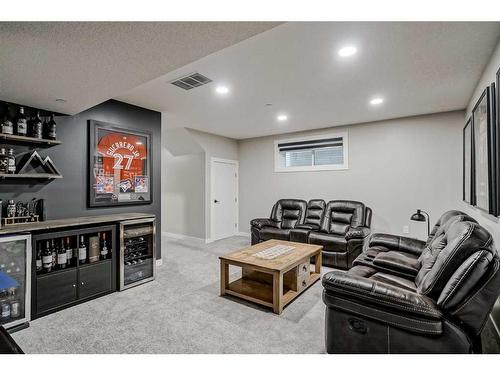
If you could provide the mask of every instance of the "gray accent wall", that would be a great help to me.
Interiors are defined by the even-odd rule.
[[[0,185],[0,197],[4,202],[9,199],[27,201],[34,197],[46,199],[48,219],[57,219],[84,216],[133,212],[155,214],[157,219],[157,256],[161,258],[161,214],[160,180],[161,162],[160,149],[161,129],[161,113],[114,100],[110,100],[73,116],[56,117],[58,138],[64,143],[61,145],[39,150],[42,156],[49,155],[65,178],[45,183],[39,183],[33,184],[2,181]],[[150,132],[152,136],[152,157],[153,195],[151,204],[104,208],[87,208],[88,174],[87,170],[88,152],[88,121],[92,119],[112,123],[124,128],[136,129]],[[16,152],[30,150],[16,146]]]
[[[410,216],[418,208],[429,211],[432,223],[446,210],[456,209],[462,193],[461,174],[462,127],[464,115],[463,111],[450,112],[332,128],[314,131],[288,134],[250,139],[239,141],[240,178],[239,182],[240,200],[240,231],[249,232],[249,220],[259,217],[268,217],[275,201],[281,198],[297,198],[307,200],[314,198],[321,198],[326,200],[345,199],[362,201],[373,209],[373,231],[403,234],[403,226],[410,227],[407,236],[426,238],[426,223],[409,221]],[[274,172],[274,140],[282,138],[292,138],[296,136],[320,134],[326,132],[348,132],[349,169],[332,171]]]

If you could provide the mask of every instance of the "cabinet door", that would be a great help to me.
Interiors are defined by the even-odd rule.
[[[112,287],[112,268],[111,261],[107,260],[79,267],[79,298],[81,299],[105,292],[110,291]]]
[[[37,281],[37,313],[39,314],[75,301],[77,296],[77,273],[75,269],[71,269],[63,272],[59,272],[52,274],[48,274],[42,277],[39,277]]]

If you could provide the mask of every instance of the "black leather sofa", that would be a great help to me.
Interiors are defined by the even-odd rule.
[[[399,236],[384,234],[374,234],[368,240],[363,251],[349,271],[335,271],[327,273],[323,278],[323,300],[326,305],[326,348],[328,353],[481,353],[480,335],[489,314],[500,292],[500,260],[491,235],[472,218],[460,211],[450,211],[441,216],[426,242]]]
[[[0,327],[0,354],[23,354],[23,351],[21,349],[5,329],[1,326]]]
[[[320,199],[314,199],[307,202],[303,200],[291,199],[280,199],[273,207],[269,218],[261,219],[252,219],[251,224],[251,239],[252,245],[271,239],[277,239],[305,243],[318,244],[323,246],[322,263],[325,266],[347,269],[351,267],[353,261],[361,252],[364,241],[370,233],[372,210],[361,202],[342,200],[334,200],[327,203]]]

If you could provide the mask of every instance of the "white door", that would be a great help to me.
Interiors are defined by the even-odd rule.
[[[212,200],[211,221],[211,236],[213,240],[216,240],[232,236],[237,234],[238,224],[238,165],[236,161],[219,159],[212,159],[211,176],[211,181],[212,191],[211,196]]]

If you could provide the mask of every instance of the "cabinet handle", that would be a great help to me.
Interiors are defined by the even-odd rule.
[[[303,267],[303,271],[307,271],[307,266],[304,265]]]
[[[308,284],[307,283],[304,279],[302,282],[302,286],[304,287]]]

